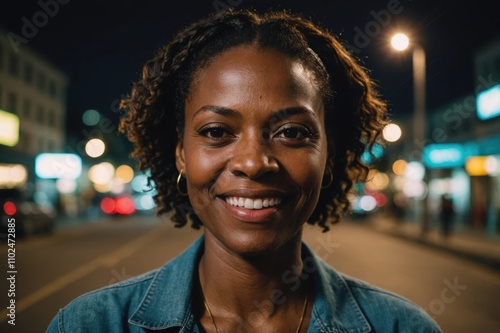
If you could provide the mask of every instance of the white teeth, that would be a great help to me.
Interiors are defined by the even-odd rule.
[[[248,209],[253,209],[253,200],[252,200],[248,198],[246,200],[245,198],[245,203],[244,207]]]
[[[254,200],[253,208],[256,209],[261,209],[263,205],[262,200],[263,199],[258,199]]]
[[[262,198],[255,199],[240,197],[226,197],[225,199],[228,204],[239,207],[243,207],[247,209],[260,209],[268,207],[272,207],[281,204],[281,198],[270,198],[260,199]]]

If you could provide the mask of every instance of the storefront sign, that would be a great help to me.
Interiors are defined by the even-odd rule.
[[[484,120],[490,119],[494,117],[500,116],[500,85],[495,86],[481,92],[477,96],[476,104],[477,115],[479,119]]]
[[[17,115],[1,110],[0,111],[0,144],[12,147],[18,143],[19,139],[19,119]]]

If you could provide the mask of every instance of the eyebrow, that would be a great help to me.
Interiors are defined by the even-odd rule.
[[[310,109],[303,107],[290,107],[273,111],[269,118],[274,118],[285,119],[295,115],[304,114],[310,116],[314,118],[318,118],[318,114]],[[202,112],[211,112],[227,117],[231,118],[242,119],[241,113],[233,109],[225,107],[213,105],[205,105],[200,108],[193,114],[192,119],[196,118],[196,115]]]
[[[237,111],[226,107],[211,105],[205,105],[200,108],[193,114],[192,119],[194,119],[197,115],[198,114],[202,112],[212,112],[226,117],[233,118],[242,119],[242,115]]]
[[[303,107],[290,107],[286,108],[280,109],[274,112],[273,111],[272,117],[274,117],[284,119],[291,117],[291,116],[303,114],[314,118],[318,118],[318,114],[315,112],[307,108]]]

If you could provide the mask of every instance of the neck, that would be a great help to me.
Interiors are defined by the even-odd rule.
[[[288,308],[296,308],[302,304],[306,296],[306,282],[300,278],[302,273],[301,244],[301,234],[272,253],[260,256],[240,256],[223,248],[208,232],[205,239],[205,251],[200,261],[199,268],[199,275],[202,294],[216,316],[224,317],[230,320],[236,318],[248,318],[248,314],[257,313],[261,316],[269,318]]]

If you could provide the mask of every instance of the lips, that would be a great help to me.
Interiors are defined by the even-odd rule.
[[[225,201],[232,206],[245,208],[247,209],[258,210],[276,206],[280,204],[282,200],[281,198],[254,198],[256,199],[245,197],[240,197],[234,196],[232,197],[225,197]]]

